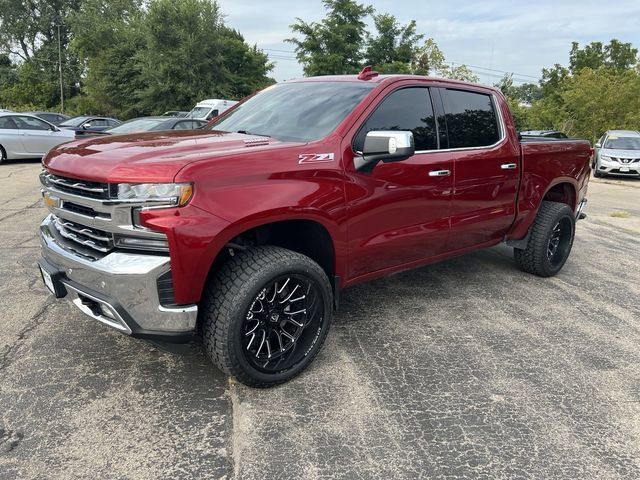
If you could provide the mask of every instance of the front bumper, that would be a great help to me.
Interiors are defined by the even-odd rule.
[[[39,262],[41,268],[51,276],[56,296],[68,299],[86,315],[123,333],[131,336],[169,342],[184,342],[190,339],[196,327],[197,305],[164,307],[160,304],[157,279],[171,269],[169,256],[130,253],[115,251],[95,261],[85,259],[68,250],[58,243],[52,229],[53,216],[49,215],[40,226],[40,237],[42,248],[42,257]]]
[[[640,177],[640,162],[636,161],[628,163],[623,163],[616,161],[607,160],[603,158],[598,158],[600,159],[596,162],[596,166],[598,173],[623,177]]]

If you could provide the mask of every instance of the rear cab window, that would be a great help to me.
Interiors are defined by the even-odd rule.
[[[443,89],[443,96],[449,144],[449,148],[471,148],[491,146],[501,141],[501,131],[492,95],[464,90],[450,89]]]

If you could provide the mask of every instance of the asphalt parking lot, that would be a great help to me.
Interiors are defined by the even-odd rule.
[[[270,390],[253,390],[230,381],[209,365],[196,344],[182,354],[168,353],[141,341],[130,339],[84,317],[68,304],[51,300],[34,266],[40,250],[35,230],[46,213],[39,199],[37,161],[0,165],[0,479],[133,478],[137,479],[184,478],[386,478],[640,478],[640,208],[640,180],[591,182],[587,220],[579,222],[573,252],[563,271],[553,279],[541,279],[515,270],[510,249],[501,246],[346,290],[324,349],[309,370],[292,382]]]

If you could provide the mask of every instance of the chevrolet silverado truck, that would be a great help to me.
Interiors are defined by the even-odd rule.
[[[57,147],[46,155],[41,179],[44,201],[50,212],[39,228],[43,254],[38,264],[45,284],[57,298],[66,298],[86,315],[125,334],[154,341],[185,342],[200,334],[208,357],[224,372],[253,387],[265,387],[289,380],[310,364],[325,340],[342,289],[358,283],[505,242],[514,248],[515,263],[524,271],[544,277],[556,275],[566,262],[573,244],[576,218],[583,217],[592,151],[588,141],[561,139],[520,139],[503,95],[494,88],[455,81],[415,76],[381,76],[367,68],[357,76],[331,76],[301,79],[273,85],[234,106],[202,130],[147,133],[80,140]]]

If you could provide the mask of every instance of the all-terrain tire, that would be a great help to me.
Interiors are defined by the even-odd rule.
[[[514,255],[517,266],[524,271],[543,277],[549,277],[557,274],[563,267],[570,253],[573,243],[575,232],[575,218],[574,213],[570,207],[563,203],[543,201],[531,230],[530,236],[526,249],[514,248]],[[553,245],[556,240],[557,235],[558,239],[554,250]]]
[[[283,248],[272,246],[260,246],[237,252],[211,277],[206,286],[200,311],[203,342],[207,355],[217,367],[246,385],[254,387],[270,387],[287,381],[300,373],[309,365],[324,343],[332,318],[332,289],[326,274],[318,264],[306,256]],[[321,317],[319,322],[313,326],[308,343],[297,355],[304,354],[300,360],[281,371],[265,371],[256,365],[243,342],[249,313],[270,282],[290,275],[313,284],[316,299],[314,312],[321,306]],[[276,282],[274,290],[279,290]]]

